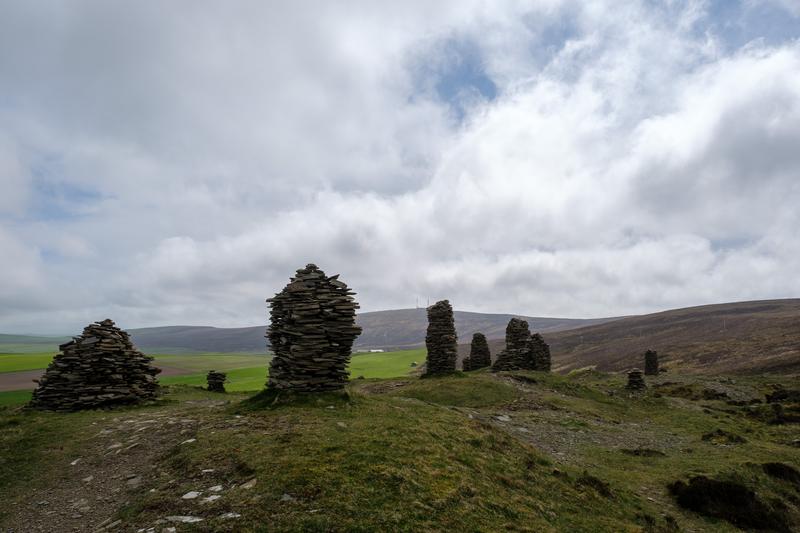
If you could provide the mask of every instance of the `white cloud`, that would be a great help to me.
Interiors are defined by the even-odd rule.
[[[66,203],[69,211],[51,219],[36,215],[28,200],[22,217],[1,219],[32,266],[43,253],[36,284],[57,296],[51,306],[0,318],[0,328],[30,328],[44,320],[59,330],[111,314],[131,326],[171,323],[254,324],[265,320],[264,298],[279,290],[296,268],[313,261],[353,285],[365,310],[413,306],[416,297],[449,298],[460,309],[574,316],[617,315],[713,301],[797,295],[798,237],[797,145],[800,138],[800,46],[795,41],[772,47],[757,43],[724,55],[720,37],[707,28],[707,4],[597,1],[365,3],[346,9],[323,3],[216,5],[174,3],[155,11],[145,5],[115,6],[87,1],[79,10],[32,13],[25,5],[12,6],[0,26],[0,50],[8,50],[35,29],[49,31],[22,56],[0,55],[0,75],[13,81],[0,103],[6,146],[27,145],[30,156],[22,163],[5,155],[0,141],[0,166],[14,160],[21,179],[7,183],[24,191],[31,181],[25,166],[44,159],[52,168],[47,178],[92,193]],[[468,43],[499,90],[495,101],[475,100],[460,124],[436,92],[436,79],[419,80],[446,62],[442,44],[454,39]]]

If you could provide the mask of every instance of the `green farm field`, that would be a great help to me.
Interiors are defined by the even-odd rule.
[[[158,379],[163,385],[205,385],[205,378],[207,371],[212,369],[226,372],[228,376],[227,390],[238,392],[262,390],[266,381],[269,358],[263,355],[241,354],[204,354],[191,355],[154,355],[157,366],[169,370]],[[412,369],[412,362],[423,363],[427,352],[422,349],[395,352],[354,354],[351,361],[350,369],[352,378],[393,378],[406,376]],[[4,374],[45,369],[52,359],[53,353],[34,353],[30,354],[0,354],[0,384]],[[13,390],[0,392],[0,405],[16,405],[24,403],[30,398],[30,390]],[[35,385],[30,381],[30,389]]]

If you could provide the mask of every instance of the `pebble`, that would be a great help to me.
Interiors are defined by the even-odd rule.
[[[174,516],[169,516],[165,517],[166,520],[171,522],[186,523],[195,523],[203,521],[203,518],[193,516],[178,515]]]
[[[215,495],[211,495],[207,497],[203,498],[202,503],[210,503],[219,499],[223,496],[216,494]]]
[[[80,461],[81,459],[79,458],[74,460],[69,464],[72,466],[73,466],[77,465]]]
[[[216,485],[209,488],[208,491],[213,492],[221,492],[223,489],[222,485]]]
[[[287,502],[295,501],[295,498],[290,495],[286,493],[284,493],[281,498],[280,501]]]
[[[83,482],[91,482],[94,478],[94,476],[92,475],[90,475],[85,478],[82,479]]]
[[[180,445],[196,442],[196,439],[194,438],[190,438],[190,439],[185,440],[179,444],[182,444]]]
[[[511,420],[511,418],[507,415],[500,415],[495,417],[498,420],[504,422],[510,422]]]
[[[187,500],[194,499],[200,496],[202,493],[198,491],[192,491],[185,493],[182,497],[182,499]]]
[[[245,489],[250,489],[254,488],[257,482],[257,478],[254,478],[244,483],[240,486],[240,488]]]
[[[228,512],[223,514],[218,518],[225,519],[233,519],[241,517],[241,514],[234,512]]]
[[[345,423],[341,422],[337,422],[337,426],[344,428],[346,428],[347,427]]]

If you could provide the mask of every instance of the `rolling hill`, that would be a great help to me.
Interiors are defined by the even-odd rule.
[[[136,345],[145,352],[178,353],[212,352],[219,353],[263,353],[266,348],[265,332],[267,326],[258,326],[238,328],[220,328],[200,326],[169,326],[128,330]],[[362,313],[358,315],[357,322],[364,330],[355,343],[355,349],[379,348],[388,350],[423,347],[428,318],[425,309],[404,309]],[[489,338],[503,338],[507,321],[515,315],[478,313],[455,311],[456,328],[460,338],[469,339],[476,331],[481,331]],[[524,317],[540,331],[552,332],[597,323],[614,319],[577,319]]]
[[[780,300],[756,301],[700,306],[624,318],[611,322],[557,332],[543,332],[545,339],[551,346],[554,370],[565,371],[592,366],[601,371],[620,371],[643,365],[643,352],[647,349],[658,350],[662,366],[684,372],[738,374],[773,373],[800,374],[800,299]],[[489,342],[493,355],[500,351],[505,343],[501,340],[495,340]],[[462,355],[468,351],[468,346],[461,346]]]

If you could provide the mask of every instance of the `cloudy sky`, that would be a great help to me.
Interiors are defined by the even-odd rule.
[[[711,302],[800,296],[800,0],[536,0],[211,2],[197,1],[0,1],[0,332],[65,333],[108,315],[125,327],[178,324],[241,326],[266,322],[266,299],[281,288],[296,269],[311,261],[355,287],[364,311],[408,307],[448,297],[457,309],[548,316],[591,317],[647,312]]]

